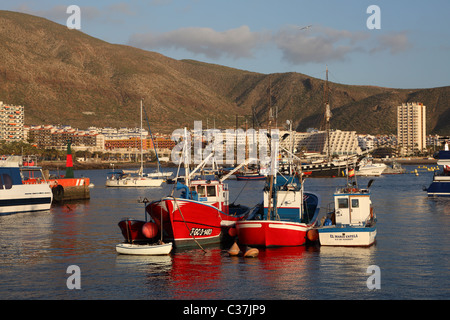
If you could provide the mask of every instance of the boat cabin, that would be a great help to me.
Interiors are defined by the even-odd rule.
[[[228,185],[216,180],[205,180],[191,180],[188,189],[185,185],[178,182],[177,189],[184,189],[181,194],[181,198],[204,202],[208,204],[216,207],[223,212],[228,213],[228,202],[229,200]]]
[[[370,193],[367,189],[349,188],[345,188],[334,194],[335,214],[335,224],[358,226],[364,225],[371,216],[371,206]]]

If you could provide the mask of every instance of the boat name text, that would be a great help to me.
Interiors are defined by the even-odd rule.
[[[192,228],[190,232],[190,235],[193,236],[208,236],[212,234],[212,229],[210,228],[206,229],[202,228]]]

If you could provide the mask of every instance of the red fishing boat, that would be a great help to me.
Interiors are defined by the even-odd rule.
[[[243,219],[249,211],[249,207],[230,205],[228,201],[228,186],[219,180],[201,180],[191,180],[188,186],[177,182],[177,189],[183,189],[180,197],[168,197],[152,202],[147,206],[146,210],[160,229],[161,223],[164,234],[164,241],[173,241],[176,246],[197,242],[202,243],[217,243],[221,241],[221,237],[227,235],[229,229],[235,225],[236,221]]]
[[[167,242],[173,242],[175,246],[186,245],[193,245],[203,243],[219,243],[228,233],[229,229],[235,225],[236,221],[244,219],[249,212],[249,208],[244,206],[229,204],[229,194],[228,185],[222,182],[235,172],[231,172],[219,180],[213,179],[197,178],[196,171],[203,167],[213,155],[213,153],[190,173],[188,162],[184,160],[185,170],[184,184],[177,182],[176,189],[181,191],[181,195],[177,197],[171,195],[149,203],[146,207],[146,211],[158,230],[162,230],[162,241]],[[142,230],[146,221],[127,220],[118,223],[122,230],[122,234],[132,241],[140,239],[144,236]],[[184,154],[190,151],[185,138]]]

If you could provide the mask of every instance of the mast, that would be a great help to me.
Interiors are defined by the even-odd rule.
[[[190,175],[189,171],[189,167],[188,158],[189,160],[188,151],[190,154],[190,149],[188,149],[187,129],[185,126],[184,131],[184,159],[185,177],[185,185],[189,187],[190,182],[189,179],[189,175]]]
[[[332,115],[331,112],[329,101],[328,79],[328,68],[326,65],[326,80],[324,88],[325,118],[325,127],[327,143],[327,160],[330,161],[330,155],[331,157],[330,150],[330,119]]]
[[[140,110],[140,143],[141,159],[141,165],[139,175],[142,176],[143,174],[143,147],[142,132],[143,128],[142,125],[143,117],[142,112],[143,108],[143,104],[142,100],[144,99],[141,99]]]
[[[274,187],[274,165],[272,157],[271,158],[269,177],[269,191],[268,198],[269,202],[268,205],[268,209],[267,220],[271,220],[272,204],[272,200],[274,201],[273,189]],[[271,123],[273,119],[272,109],[271,104],[271,85],[270,76],[269,79],[269,116],[268,123],[269,145],[269,152],[271,156],[272,154],[272,150],[271,146],[272,142],[271,129]]]

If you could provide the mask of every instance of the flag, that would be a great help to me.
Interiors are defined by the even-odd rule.
[[[355,173],[354,169],[350,169],[348,172],[348,177],[352,177],[356,174]]]

